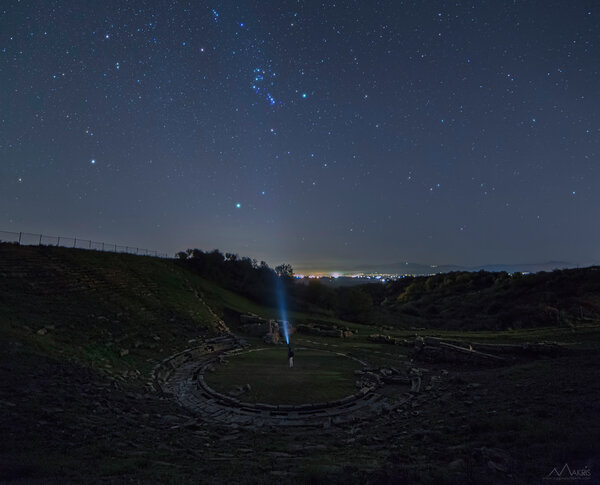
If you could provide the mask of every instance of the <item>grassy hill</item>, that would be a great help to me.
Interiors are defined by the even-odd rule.
[[[248,311],[272,318],[279,318],[278,310],[261,304],[198,275],[193,267],[180,261],[141,256],[42,246],[35,247],[0,244],[0,335],[4,342],[14,342],[42,355],[71,359],[84,365],[123,377],[135,372],[145,376],[158,360],[189,346],[189,341],[223,332],[221,317],[236,328],[236,315]],[[600,271],[597,267],[527,275],[509,275],[505,273],[452,273],[428,277],[408,278],[384,285],[371,285],[347,290],[369,295],[370,308],[357,316],[362,325],[343,322],[335,312],[323,310],[311,303],[302,286],[295,295],[297,311],[290,311],[290,318],[297,323],[343,324],[369,333],[369,326],[391,325],[398,331],[418,327],[454,330],[496,330],[541,327],[566,328],[596,323],[600,320]],[[353,295],[341,295],[354,304],[358,301]],[[352,317],[346,308],[343,314]]]
[[[252,312],[268,318],[280,318],[279,309],[260,304],[199,275],[180,261],[143,256],[46,246],[20,246],[12,244],[0,244],[0,339],[25,351],[61,360],[67,359],[122,379],[144,381],[139,377],[148,377],[153,366],[163,358],[192,345],[194,340],[224,332],[224,319],[236,328],[239,313]],[[299,323],[313,321],[315,315],[291,311],[289,317]],[[340,324],[340,319],[319,316],[321,323]]]
[[[499,330],[554,326],[570,326],[600,322],[600,267],[591,267],[523,275],[519,273],[459,272],[424,277],[406,278],[380,285],[368,285],[350,290],[368,295],[369,305],[364,305],[360,320],[385,323],[399,328],[416,327],[463,330],[475,330],[494,329]]]
[[[0,250],[0,341],[14,342],[42,355],[72,359],[86,366],[122,376],[136,371],[146,376],[156,360],[189,346],[188,341],[220,332],[219,322],[199,296],[200,282],[196,276],[179,267],[171,260],[125,254],[108,253],[53,247],[23,247],[2,243]]]

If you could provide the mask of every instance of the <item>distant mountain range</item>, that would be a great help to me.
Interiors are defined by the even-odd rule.
[[[426,275],[438,273],[444,273],[456,271],[478,271],[483,270],[491,272],[500,272],[505,271],[510,273],[517,272],[526,272],[531,273],[543,271],[552,271],[556,269],[572,268],[578,266],[572,263],[561,261],[549,261],[551,262],[539,263],[515,264],[492,264],[477,266],[439,265],[429,265],[417,263],[406,262],[400,263],[384,264],[356,267],[353,271],[358,273],[377,274],[397,274]]]

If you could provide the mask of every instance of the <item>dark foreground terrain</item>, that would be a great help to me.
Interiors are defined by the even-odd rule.
[[[372,367],[417,368],[423,379],[419,391],[411,392],[409,385],[385,385],[379,392],[406,397],[398,408],[377,413],[358,422],[311,427],[244,426],[203,420],[149,384],[153,368],[166,357],[218,334],[239,333],[243,329],[232,315],[245,310],[272,317],[273,313],[186,271],[169,260],[61,249],[0,246],[0,449],[0,481],[11,483],[55,483],[76,482],[211,483],[549,483],[568,476],[570,483],[600,483],[600,382],[598,378],[600,328],[596,322],[570,322],[569,326],[493,332],[472,332],[398,329],[387,331],[397,345],[368,337],[374,330],[365,325],[348,324],[355,334],[346,339],[297,334],[292,337],[295,344],[342,351],[367,361]],[[472,362],[431,359],[411,362],[415,333],[471,342],[514,343],[549,340],[559,343],[561,351],[543,355],[525,353],[488,367]],[[260,339],[247,337],[253,347],[261,345]],[[292,318],[309,321],[311,315],[299,314]],[[226,325],[219,317],[227,314]]]

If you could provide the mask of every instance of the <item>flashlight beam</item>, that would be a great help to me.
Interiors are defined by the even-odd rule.
[[[286,307],[285,298],[285,294],[283,285],[282,278],[278,276],[276,281],[277,289],[277,296],[279,307],[280,314],[283,328],[285,340],[288,345],[290,344],[289,337],[288,324]]]

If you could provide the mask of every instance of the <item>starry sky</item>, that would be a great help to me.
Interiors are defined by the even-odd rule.
[[[342,269],[365,264],[410,261],[432,264],[520,263],[559,260],[579,264],[600,263],[600,5],[593,0],[349,1],[129,1],[3,0],[0,7],[0,230],[72,236],[175,252],[190,247],[226,250],[275,264],[290,262],[297,270]]]

